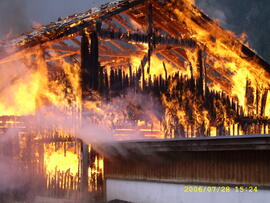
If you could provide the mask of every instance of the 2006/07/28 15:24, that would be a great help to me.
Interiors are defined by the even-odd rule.
[[[241,192],[258,192],[258,187],[256,186],[233,186],[235,187],[227,186],[184,186],[184,192]]]

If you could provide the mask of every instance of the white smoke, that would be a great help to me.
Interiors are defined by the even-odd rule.
[[[91,8],[100,6],[100,5],[108,2],[111,0],[100,0],[96,1],[92,0],[81,0],[77,1],[71,0],[46,0],[48,1],[40,0],[0,0],[0,39],[2,39],[29,31],[30,31],[33,23],[45,24],[44,25],[54,22],[60,17],[66,17],[73,14],[86,11]]]
[[[30,178],[27,170],[23,170],[22,165],[22,164],[16,161],[15,161],[11,158],[0,156],[0,172],[1,176],[0,181],[0,192],[6,191],[8,190],[21,189],[23,185],[24,186],[29,183]]]
[[[226,29],[228,28],[228,25],[227,18],[226,14],[223,9],[219,9],[223,7],[221,5],[217,7],[216,3],[214,7],[210,2],[202,0],[197,0],[196,2],[196,6],[211,17],[212,18],[216,20],[220,25],[221,26]]]
[[[58,128],[68,132],[74,132],[74,134],[88,144],[109,142],[116,141],[117,137],[114,136],[114,129],[119,123],[120,120],[122,128],[131,128],[135,130],[132,134],[125,137],[126,140],[131,139],[135,140],[143,138],[138,129],[136,129],[138,119],[139,120],[143,120],[151,123],[153,118],[157,121],[161,116],[161,107],[156,99],[150,95],[136,93],[132,91],[128,91],[128,93],[123,96],[117,97],[108,102],[102,100],[101,97],[98,104],[94,101],[88,101],[94,107],[89,109],[84,109],[82,112],[82,116],[79,120],[73,117],[77,115],[67,115],[66,111],[63,108],[54,106],[45,106],[39,109],[32,120],[24,122],[29,123],[31,128],[35,128],[41,130],[49,129],[53,130]]]

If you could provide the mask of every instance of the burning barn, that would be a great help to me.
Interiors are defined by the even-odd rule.
[[[9,175],[1,192],[4,198],[14,198],[9,191],[16,191],[16,198],[34,198],[32,194],[76,200],[102,198],[104,190],[104,158],[93,148],[93,144],[123,140],[154,139],[195,139],[199,137],[210,139],[221,136],[229,136],[260,135],[269,133],[270,98],[268,94],[269,86],[270,68],[268,63],[258,56],[232,33],[223,29],[194,6],[189,0],[123,0],[112,2],[79,14],[75,14],[66,18],[59,18],[57,22],[44,26],[40,25],[34,26],[33,31],[0,43],[0,68],[2,79],[0,86],[0,120],[1,132],[0,153],[4,164],[3,169]],[[26,180],[17,180],[23,173]],[[8,170],[17,165],[20,170]],[[22,188],[32,193],[21,192]]]

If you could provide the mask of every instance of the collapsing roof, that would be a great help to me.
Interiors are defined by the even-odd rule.
[[[36,54],[36,49],[40,50],[51,71],[56,69],[52,62],[64,59],[70,63],[83,62],[83,53],[89,49],[85,36],[90,33],[95,33],[95,40],[91,40],[91,46],[97,48],[94,58],[98,59],[97,67],[105,67],[119,69],[124,69],[134,67],[144,73],[144,67],[148,63],[147,73],[153,75],[149,81],[157,76],[169,81],[169,74],[187,75],[190,79],[185,82],[188,87],[185,91],[194,91],[193,85],[200,83],[200,91],[203,97],[207,89],[226,92],[230,99],[223,94],[214,96],[210,95],[206,104],[214,103],[210,110],[215,108],[218,113],[212,112],[212,122],[218,123],[222,122],[229,123],[227,117],[228,113],[238,122],[239,114],[242,122],[245,117],[245,123],[252,122],[261,122],[268,126],[270,111],[266,112],[269,107],[270,102],[268,94],[270,69],[268,63],[258,56],[254,52],[241,42],[230,32],[223,29],[199,10],[187,0],[124,0],[109,3],[80,14],[76,14],[59,20],[46,26],[37,26],[32,32],[2,43],[0,49],[0,65],[5,63]],[[173,83],[170,88],[155,80],[158,86],[166,87],[169,93],[173,93]],[[226,105],[221,108],[215,101],[222,97]],[[180,93],[179,98],[175,95],[176,100],[181,97],[191,98],[189,94],[184,95]],[[234,112],[224,110],[225,106],[232,106]],[[225,112],[220,120],[218,112]],[[91,80],[88,76],[81,81]],[[197,120],[203,121],[198,116]],[[193,112],[195,107],[191,105]],[[245,107],[244,111],[239,107]],[[199,107],[200,114],[203,112]],[[93,74],[96,81],[97,76]],[[179,82],[183,79],[181,75]],[[202,102],[200,97],[198,103]],[[199,80],[194,82],[194,78]]]
[[[184,65],[185,61],[191,61],[184,48],[194,48],[195,44],[202,49],[207,50],[207,53],[213,57],[207,61],[208,77],[210,81],[218,82],[222,88],[230,86],[230,79],[235,70],[224,69],[224,67],[218,67],[213,60],[223,58],[214,50],[221,47],[223,51],[229,49],[232,55],[237,55],[246,62],[263,69],[270,71],[269,65],[250,49],[235,38],[233,34],[224,30],[190,3],[185,0],[160,0],[156,1],[138,0],[123,0],[119,1],[115,1],[102,5],[98,8],[94,8],[80,14],[75,14],[66,18],[59,18],[57,22],[44,26],[35,27],[32,32],[24,34],[14,39],[2,43],[1,48],[1,54],[2,58],[14,52],[40,45],[44,48],[50,48],[54,43],[54,50],[59,51],[59,57],[63,57],[80,54],[79,41],[75,38],[80,35],[85,28],[90,28],[98,22],[102,22],[100,37],[107,40],[101,43],[101,62],[111,60],[111,57],[122,57],[122,61],[125,65],[127,55],[139,54],[143,55],[142,46],[134,44],[129,47],[134,52],[128,52],[123,51],[126,47],[117,40],[126,41],[149,42],[147,35],[150,28],[146,25],[149,20],[153,21],[153,30],[156,34],[153,40],[154,44],[162,44],[155,47],[154,53],[163,58],[184,71]],[[61,42],[68,39],[72,43],[65,44]],[[151,3],[151,11],[148,9]],[[57,59],[54,55],[52,60]],[[113,30],[114,34],[109,32]],[[50,56],[47,55],[49,61]],[[9,50],[7,55],[6,50]]]

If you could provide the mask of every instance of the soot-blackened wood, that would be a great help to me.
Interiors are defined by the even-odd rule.
[[[89,160],[89,154],[88,145],[82,142],[81,143],[81,148],[82,160],[81,181],[81,189],[83,202],[88,190],[88,176]]]
[[[261,116],[264,116],[265,114],[265,110],[267,99],[268,94],[268,90],[264,90],[263,97],[262,95],[261,108]]]
[[[163,66],[165,74],[165,80],[167,81],[168,76],[166,66],[164,62],[163,61]]]
[[[98,90],[103,96],[104,94],[105,83],[104,74],[103,67],[100,67],[98,70]]]
[[[200,48],[198,51],[198,64],[200,76],[199,81],[199,94],[203,97],[204,97],[204,93],[205,79],[205,71],[203,57],[203,52]]]
[[[260,111],[260,107],[259,104],[260,106],[259,100],[260,102],[260,92],[258,88],[256,88],[256,115],[260,115],[259,109]]]
[[[81,42],[81,80],[83,96],[86,96],[90,89],[96,90],[100,87],[99,84],[99,71],[100,67],[99,60],[99,54],[98,37],[99,25],[101,24],[97,24],[97,29],[89,34],[87,31],[83,32]]]
[[[254,106],[254,104],[253,106],[255,100],[254,89],[251,84],[251,81],[247,79],[246,82],[246,87],[245,100],[248,110],[248,115],[252,115],[253,114]]]
[[[148,60],[148,55],[149,54],[145,55],[141,62],[141,70],[140,68],[142,75],[142,89],[144,89],[145,85],[145,66]]]
[[[134,33],[117,31],[105,29],[101,29],[99,35],[102,39],[121,40],[135,42],[144,43],[148,43],[149,41],[148,32],[147,34],[139,33]],[[196,48],[197,44],[196,43],[193,39],[188,38],[180,39],[174,38],[170,36],[166,36],[158,35],[153,31],[152,38],[152,42],[155,48],[156,43],[157,44],[170,45],[177,45],[182,47],[185,48],[191,49]]]
[[[98,76],[100,64],[99,63],[99,49],[98,36],[97,31],[95,31],[90,34],[91,41],[90,52],[90,65],[91,83],[91,88],[95,90],[99,89],[98,88]]]
[[[84,98],[87,94],[87,93],[91,87],[91,80],[90,65],[91,61],[90,46],[90,39],[88,33],[83,32],[81,40],[81,84],[83,96]]]
[[[147,18],[148,22],[148,67],[147,72],[149,75],[150,71],[151,57],[154,47],[154,39],[153,24],[152,5],[150,2],[148,5],[148,12],[147,10],[148,14],[148,20]]]

